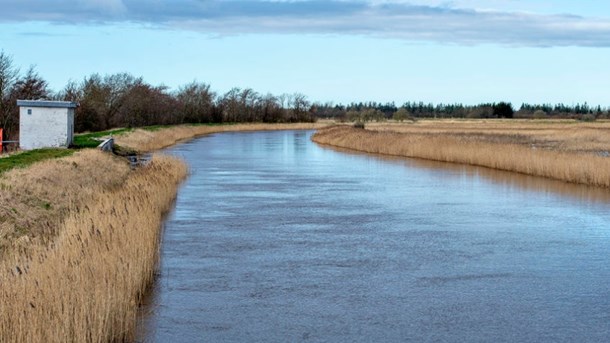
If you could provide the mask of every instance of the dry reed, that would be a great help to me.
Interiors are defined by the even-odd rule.
[[[367,123],[367,129],[377,131],[384,131],[426,135],[437,135],[452,136],[465,140],[484,142],[522,145],[556,151],[597,154],[607,153],[610,149],[610,121],[600,121],[592,123],[569,120],[500,120],[496,119],[490,120],[465,120],[420,120],[414,123],[404,124],[387,122],[381,123]]]
[[[142,152],[147,151],[152,151],[173,145],[180,141],[207,134],[225,132],[244,131],[283,130],[292,130],[315,129],[328,126],[328,123],[295,123],[291,124],[247,124],[225,125],[207,126],[209,125],[182,125],[159,129],[154,131],[139,129],[115,137],[117,144]]]
[[[52,218],[58,228],[50,243],[31,243],[26,253],[14,254],[5,257],[0,263],[0,342],[100,342],[133,340],[139,299],[152,279],[158,257],[160,233],[163,213],[168,210],[175,196],[178,183],[185,177],[187,170],[185,164],[173,158],[155,156],[147,167],[125,174],[122,166],[118,168],[118,177],[85,188],[91,193],[81,197],[63,218],[59,215]],[[74,162],[81,166],[83,154],[65,162],[69,165]],[[91,172],[77,176],[77,183],[84,182]],[[105,157],[99,156],[97,167],[104,169]],[[115,166],[101,173],[115,173]]]
[[[91,199],[98,188],[107,189],[113,189],[121,186],[127,177],[130,169],[123,159],[118,158],[93,150],[85,150],[77,153],[70,157],[43,161],[24,169],[14,169],[2,175],[0,181],[0,257],[28,246],[34,241],[46,240],[55,235],[57,228],[57,221],[68,213],[72,204],[80,204]]]
[[[532,146],[530,142],[524,144],[518,128],[504,135],[485,132],[483,138],[471,133],[461,132],[456,128],[450,134],[438,128],[426,129],[405,128],[403,132],[384,130],[365,130],[342,126],[337,126],[318,131],[312,138],[317,143],[366,152],[473,165],[543,177],[575,183],[603,187],[610,187],[610,158],[593,154],[579,153],[579,149],[563,150]],[[578,134],[579,140],[584,136]]]
[[[71,157],[37,163],[28,168],[10,171],[0,177],[0,307],[0,342],[90,342],[129,341],[133,339],[139,300],[152,279],[158,258],[160,234],[163,213],[168,210],[176,193],[178,183],[186,176],[187,169],[184,163],[174,158],[155,156],[146,167],[131,172],[125,160],[94,150],[78,152]],[[196,136],[217,132],[298,129],[315,129],[327,124],[255,124],[212,126],[179,126],[149,131],[140,129],[115,138],[120,145],[141,151],[156,150]]]

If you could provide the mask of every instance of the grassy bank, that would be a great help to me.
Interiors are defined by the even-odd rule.
[[[100,138],[114,135],[123,134],[132,131],[132,129],[117,129],[113,130],[91,133],[81,134],[75,135],[73,144],[70,149],[60,148],[44,148],[26,151],[18,151],[8,155],[0,155],[0,174],[4,173],[15,168],[25,168],[35,163],[51,159],[69,156],[81,149],[96,148],[101,142]]]
[[[8,255],[12,255],[26,247],[47,242],[55,237],[59,229],[59,223],[76,206],[93,202],[98,190],[110,190],[121,187],[130,174],[129,166],[124,160],[93,150],[76,152],[71,156],[59,159],[48,159],[37,163],[29,168],[17,168],[0,175],[0,259]]]
[[[14,168],[22,168],[27,167],[37,162],[49,159],[63,157],[71,155],[74,151],[65,149],[39,149],[35,150],[17,153],[9,156],[0,156],[0,174],[5,172]]]
[[[176,193],[178,183],[185,177],[187,170],[184,163],[169,157],[154,157],[148,166],[131,172],[124,160],[96,151],[81,151],[68,158],[45,161],[30,168],[10,170],[0,179],[2,187],[2,224],[3,256],[0,262],[0,342],[97,342],[122,341],[132,339],[139,299],[152,279],[158,257],[160,229],[163,213],[168,210]]]
[[[176,193],[178,183],[186,176],[187,168],[183,162],[169,157],[154,156],[149,165],[132,171],[126,160],[94,149],[74,150],[57,149],[34,156],[27,152],[11,156],[12,161],[0,176],[0,303],[0,342],[100,342],[132,340],[139,300],[153,277],[158,256],[162,214],[168,210]],[[140,151],[156,150],[196,136],[217,132],[319,128],[326,124],[247,124],[243,125],[194,125],[117,130],[79,135],[75,141],[77,149],[99,145],[96,139],[112,134],[120,145]]]
[[[470,122],[429,121],[415,124],[388,124],[368,125],[366,130],[345,126],[337,126],[318,131],[312,138],[315,142],[358,151],[473,165],[543,177],[569,182],[594,186],[610,187],[610,157],[604,157],[610,150],[609,123],[577,124],[570,122],[545,123],[535,122],[488,122],[484,121]]]
[[[72,146],[77,149],[88,148],[94,148],[100,145],[101,142],[104,137],[119,135],[127,133],[133,131],[133,129],[125,128],[121,128],[119,129],[88,133],[74,135],[74,140]]]
[[[115,142],[121,146],[143,152],[156,150],[173,145],[180,141],[207,134],[224,132],[243,131],[284,130],[315,129],[325,127],[329,125],[328,123],[296,123],[292,124],[231,124],[217,125],[183,125],[166,127],[144,128],[121,134],[115,137]]]

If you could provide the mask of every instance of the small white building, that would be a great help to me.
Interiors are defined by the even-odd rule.
[[[72,144],[74,135],[74,110],[77,106],[77,103],[64,101],[18,100],[17,104],[20,108],[20,123],[19,144],[21,149],[26,150],[51,147],[67,147]]]

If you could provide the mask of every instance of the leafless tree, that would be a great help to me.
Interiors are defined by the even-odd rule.
[[[178,103],[181,122],[190,123],[207,123],[213,121],[213,110],[216,94],[210,90],[210,85],[203,83],[199,83],[195,81],[181,87],[176,94],[176,99]]]
[[[18,122],[14,115],[16,105],[11,100],[11,94],[19,74],[19,69],[14,66],[12,57],[0,50],[0,128],[3,128],[4,132],[4,136],[9,138],[13,135]]]

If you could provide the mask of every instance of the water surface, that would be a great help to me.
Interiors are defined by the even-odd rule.
[[[139,341],[153,342],[288,342],[301,341],[356,342],[405,341],[428,342],[606,342],[610,340],[610,199],[607,191],[479,168],[350,153],[321,147],[310,141],[311,131],[283,131],[279,132],[227,133],[207,136],[167,150],[187,160],[193,173],[179,192],[175,209],[166,221],[160,275],[143,310]]]

